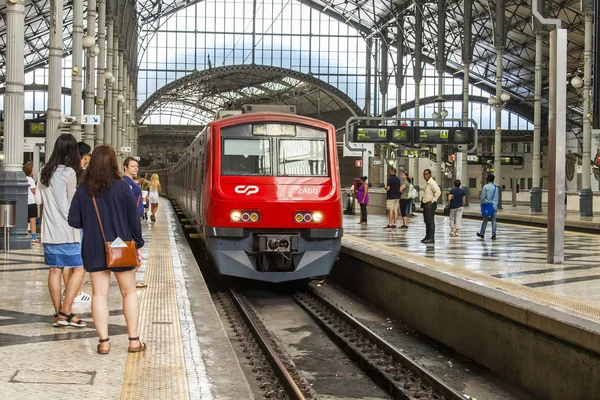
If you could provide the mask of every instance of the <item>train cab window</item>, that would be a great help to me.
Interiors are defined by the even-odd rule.
[[[258,175],[271,175],[271,160],[270,139],[240,139],[224,138],[223,143],[222,170],[223,175],[237,176]]]
[[[282,138],[279,143],[278,172],[279,176],[327,176],[326,140],[300,139],[289,140]]]

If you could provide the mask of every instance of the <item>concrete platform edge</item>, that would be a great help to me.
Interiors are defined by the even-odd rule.
[[[195,344],[201,351],[201,360],[188,360],[185,364],[193,364],[203,363],[206,375],[209,381],[212,398],[225,400],[250,399],[254,398],[248,382],[244,374],[223,326],[194,256],[187,242],[182,228],[179,223],[171,202],[165,202],[168,219],[172,223],[170,227],[174,237],[186,284],[191,316],[186,314],[180,309],[181,319],[192,317],[198,340]],[[190,386],[190,391],[191,398],[197,398],[199,388]],[[197,371],[188,371],[188,381],[190,373],[194,374]],[[191,386],[194,382],[188,382]],[[182,332],[184,327],[182,323]]]
[[[537,303],[529,299],[514,295],[499,289],[485,287],[478,283],[470,281],[405,260],[400,259],[368,249],[357,250],[347,247],[343,242],[341,252],[366,262],[372,263],[376,268],[380,268],[405,279],[409,279],[452,296],[488,311],[528,327],[565,341],[593,352],[600,356],[600,323],[542,304]],[[374,264],[372,258],[376,258],[383,263]]]
[[[330,280],[341,285],[425,335],[444,344],[495,372],[505,379],[528,390],[537,397],[550,400],[569,398],[600,399],[600,324],[494,288],[485,287],[476,282],[436,270],[428,266],[405,260],[400,256],[379,252],[375,249],[353,246],[350,240],[343,243],[341,259],[330,275]]]

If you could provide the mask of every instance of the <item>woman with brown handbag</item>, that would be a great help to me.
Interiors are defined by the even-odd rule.
[[[136,286],[135,274],[141,262],[141,248],[144,244],[136,203],[130,187],[121,177],[114,151],[111,147],[104,145],[95,148],[82,183],[77,190],[73,199],[67,220],[72,227],[84,230],[82,249],[83,264],[86,271],[90,273],[92,284],[92,316],[99,336],[98,353],[107,355],[110,350],[108,331],[109,310],[108,305],[108,294],[111,271],[115,273],[123,300],[123,310],[129,334],[129,352],[140,352],[146,349],[146,344],[140,341],[138,333],[139,307]],[[129,243],[133,247],[132,241],[138,253],[131,247],[134,256],[129,258],[132,265],[108,268],[112,261],[107,259],[107,251],[112,258],[111,249],[125,247]]]

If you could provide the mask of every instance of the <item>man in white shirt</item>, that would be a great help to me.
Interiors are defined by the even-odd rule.
[[[426,184],[423,188],[424,194],[422,199],[424,219],[426,230],[426,236],[421,242],[426,244],[435,243],[434,236],[435,238],[435,225],[434,218],[437,207],[437,200],[441,194],[441,191],[438,185],[432,177],[430,169],[425,169],[423,174]]]

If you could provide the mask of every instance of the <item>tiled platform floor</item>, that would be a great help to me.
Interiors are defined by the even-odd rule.
[[[111,353],[105,357],[96,353],[98,339],[92,321],[89,303],[76,303],[75,310],[90,324],[85,328],[55,328],[51,326],[53,310],[47,288],[48,271],[44,265],[42,246],[29,250],[0,253],[0,393],[1,399],[54,399],[75,398],[98,399],[252,399],[247,382],[241,371],[192,255],[185,241],[170,203],[162,199],[156,223],[143,223],[146,243],[144,264],[137,278],[148,282],[148,288],[137,290],[140,297],[140,337],[149,345],[146,353],[128,354],[126,350],[128,345],[126,326],[121,310],[121,298],[116,280],[112,277],[109,297]],[[92,293],[87,274],[84,291]]]
[[[477,237],[481,222],[463,218],[463,229],[460,237],[449,237],[450,230],[447,217],[436,216],[436,242],[433,246],[420,243],[425,233],[422,215],[416,213],[415,217],[409,219],[409,229],[386,230],[382,229],[387,223],[387,216],[369,216],[367,225],[358,225],[358,216],[344,216],[344,231],[345,237],[353,236],[406,252],[413,256],[425,257],[430,260],[458,267],[464,270],[483,274],[568,298],[600,306],[600,265],[598,261],[598,250],[600,246],[600,235],[570,232],[565,232],[565,263],[558,265],[546,263],[546,229],[503,223],[498,224],[497,241],[491,241],[491,226],[489,222],[485,241]]]

